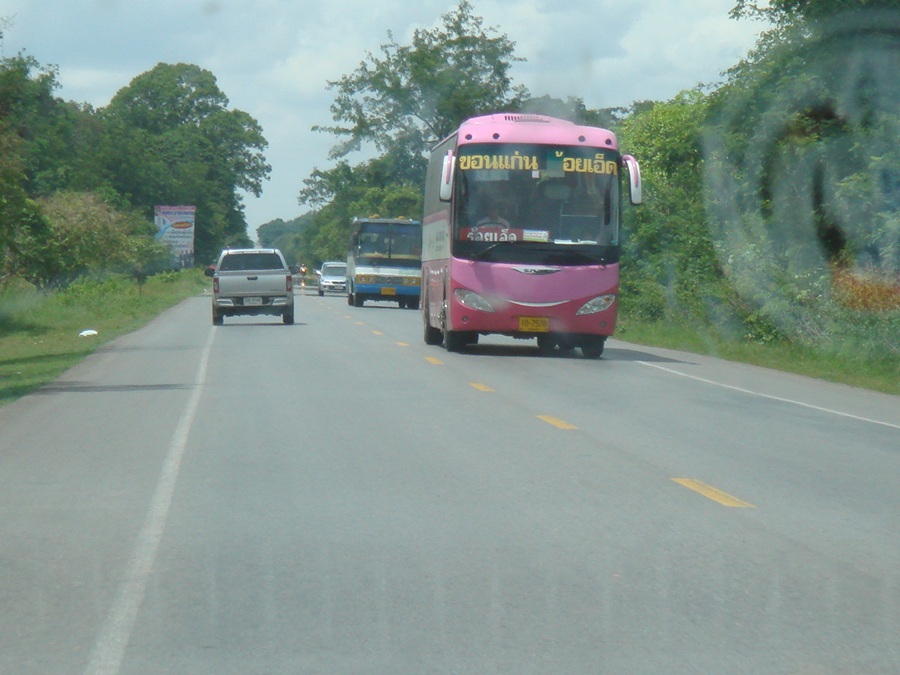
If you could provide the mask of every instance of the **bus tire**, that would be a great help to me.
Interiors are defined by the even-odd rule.
[[[553,354],[556,348],[557,344],[556,340],[551,335],[542,335],[537,338],[537,345],[542,355],[549,356]]]
[[[424,342],[428,345],[436,346],[441,344],[443,340],[443,335],[440,329],[435,328],[428,324],[426,319],[424,326]]]
[[[411,298],[407,300],[407,308],[415,310],[419,310],[419,298]]]
[[[353,293],[353,307],[362,307],[364,304],[364,297],[357,293]]]
[[[581,350],[584,357],[590,359],[597,359],[603,354],[606,339],[605,336],[593,336],[584,339],[581,346]]]
[[[452,331],[445,330],[443,333],[443,341],[445,350],[449,352],[457,352],[462,350],[466,346],[468,339],[468,334],[464,332]]]

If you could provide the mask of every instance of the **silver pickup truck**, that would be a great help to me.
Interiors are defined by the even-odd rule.
[[[213,278],[212,321],[214,325],[222,325],[225,316],[246,315],[281,315],[284,324],[294,324],[294,298],[292,273],[279,249],[226,249],[221,252],[215,268],[207,271],[207,275]]]

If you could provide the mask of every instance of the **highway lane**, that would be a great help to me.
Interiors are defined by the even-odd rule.
[[[419,313],[382,304],[351,309],[342,298],[300,294],[295,327],[264,318],[235,319],[211,328],[206,297],[182,304],[143,330],[113,343],[43,392],[0,409],[0,454],[3,615],[0,619],[0,669],[4,672],[605,672],[890,673],[900,669],[900,629],[900,407],[896,398],[682,353],[611,342],[603,359],[543,358],[532,344],[495,337],[460,355],[422,344]]]

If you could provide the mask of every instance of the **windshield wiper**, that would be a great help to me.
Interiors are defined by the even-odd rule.
[[[516,242],[503,241],[499,241],[491,244],[480,251],[476,252],[472,254],[472,259],[477,260],[483,260],[485,255],[491,252],[497,248],[502,245],[507,245]]]

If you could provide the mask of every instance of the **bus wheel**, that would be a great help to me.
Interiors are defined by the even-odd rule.
[[[556,340],[549,335],[542,335],[537,338],[538,347],[542,354],[546,356],[552,355],[554,353],[556,346]]]
[[[468,337],[466,333],[462,332],[445,330],[443,333],[443,338],[444,348],[449,352],[457,352],[463,349],[467,342]]]
[[[577,341],[570,336],[565,336],[565,335],[559,338],[557,346],[560,352],[568,354],[572,352],[576,347],[578,345]]]
[[[583,340],[581,347],[582,353],[585,358],[596,359],[600,357],[603,352],[605,344],[605,336],[592,336]]]
[[[415,297],[407,300],[407,307],[414,310],[418,310],[420,302],[419,303],[419,298]]]
[[[362,307],[364,303],[364,299],[363,296],[355,292],[352,297],[353,297],[353,307]]]
[[[424,324],[424,342],[428,345],[440,345],[443,340],[443,334],[440,330],[431,326],[426,321]]]

